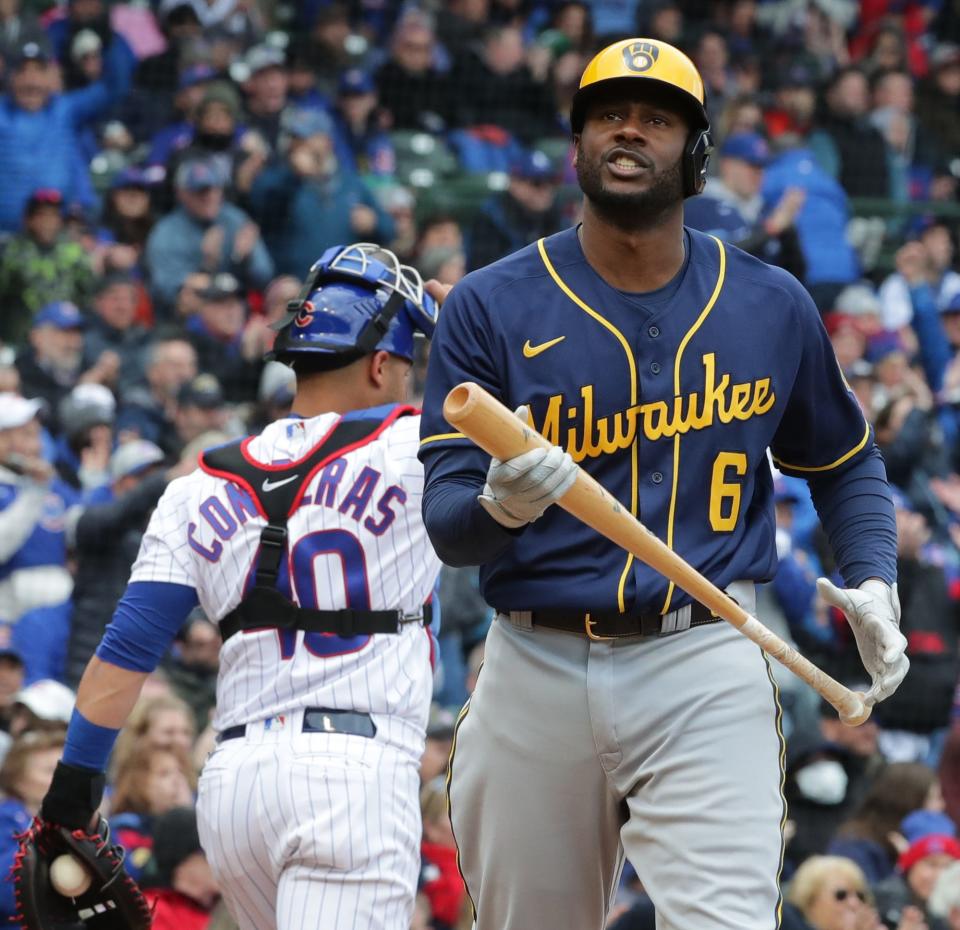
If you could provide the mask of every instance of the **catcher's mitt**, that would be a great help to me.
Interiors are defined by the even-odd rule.
[[[19,836],[20,845],[14,861],[13,872],[17,910],[16,920],[23,930],[82,930],[89,927],[98,930],[149,930],[152,918],[151,911],[141,891],[123,868],[123,848],[110,844],[108,822],[100,816],[95,831],[73,830],[47,822],[37,817],[27,831]],[[55,890],[50,878],[50,864],[64,853],[72,854],[87,870],[92,880],[87,890],[75,898],[64,897]]]

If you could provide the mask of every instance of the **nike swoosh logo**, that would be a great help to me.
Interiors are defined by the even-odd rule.
[[[557,344],[565,340],[566,336],[561,336],[535,346],[531,346],[530,341],[526,341],[523,347],[523,354],[525,358],[533,358]]]
[[[295,473],[295,475],[276,481],[272,481],[268,478],[264,479],[261,487],[264,492],[269,492],[298,479],[299,475]]]

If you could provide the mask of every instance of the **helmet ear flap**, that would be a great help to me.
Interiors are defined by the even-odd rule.
[[[689,138],[682,168],[683,176],[684,198],[701,193],[705,184],[710,157],[713,151],[713,142],[709,129],[700,129],[693,132]]]

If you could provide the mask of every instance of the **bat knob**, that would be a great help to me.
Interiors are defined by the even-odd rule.
[[[857,692],[853,695],[853,699],[847,702],[843,707],[838,709],[841,722],[845,725],[851,727],[859,726],[868,720],[872,711],[872,706],[868,705],[865,700],[865,695],[861,692]]]

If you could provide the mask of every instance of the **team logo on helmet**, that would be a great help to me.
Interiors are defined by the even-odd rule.
[[[656,61],[659,55],[659,47],[653,43],[645,42],[636,42],[623,48],[622,54],[625,66],[630,71],[641,73],[650,69]]]
[[[313,321],[313,315],[315,311],[314,305],[310,300],[305,300],[296,316],[293,320],[293,325],[302,328],[308,327]]]

